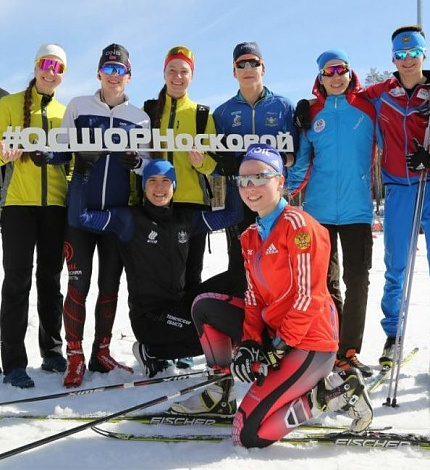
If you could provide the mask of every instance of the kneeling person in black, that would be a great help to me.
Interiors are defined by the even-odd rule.
[[[199,212],[172,206],[172,199],[176,184],[175,168],[166,160],[152,160],[145,168],[143,174],[143,187],[145,194],[145,204],[141,207],[118,208],[104,211],[89,211],[85,209],[85,194],[86,176],[82,175],[80,192],[82,197],[75,198],[69,209],[73,214],[74,223],[82,228],[97,231],[113,231],[120,238],[119,245],[126,273],[129,293],[130,318],[132,327],[137,340],[133,347],[133,351],[145,374],[151,377],[166,367],[167,360],[203,354],[190,313],[194,296],[192,292],[185,292],[185,271],[191,234],[215,230],[237,223],[240,212],[240,198],[233,196],[227,198],[228,204],[224,210],[213,212]]]

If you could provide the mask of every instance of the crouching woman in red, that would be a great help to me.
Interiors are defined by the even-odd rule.
[[[352,431],[363,431],[372,421],[372,411],[360,372],[352,368],[333,375],[332,371],[338,347],[338,327],[336,311],[326,285],[330,248],[328,232],[308,214],[287,204],[282,195],[284,183],[282,160],[277,150],[265,144],[254,144],[249,147],[241,165],[237,179],[241,198],[250,209],[258,213],[257,221],[240,236],[248,283],[244,305],[237,299],[217,294],[203,294],[194,301],[192,313],[209,366],[214,369],[227,367],[230,363],[235,342],[239,346],[230,366],[233,376],[244,382],[252,383],[234,418],[233,437],[235,443],[247,447],[265,447],[279,440],[294,428],[327,410],[346,409],[353,420]],[[230,378],[210,387],[201,394],[172,406],[172,412],[189,413],[217,413],[230,414],[235,411],[234,379]],[[260,362],[269,364],[268,372],[263,381],[256,381],[253,364]]]

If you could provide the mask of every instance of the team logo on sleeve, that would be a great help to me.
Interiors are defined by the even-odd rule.
[[[300,250],[304,250],[309,248],[311,243],[311,238],[309,233],[300,233],[295,236],[294,241],[296,245]]]
[[[187,243],[188,239],[188,235],[186,231],[182,231],[178,232],[178,242],[182,244]]]

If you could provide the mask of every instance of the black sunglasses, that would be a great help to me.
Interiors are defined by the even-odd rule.
[[[241,60],[235,63],[235,66],[239,69],[245,69],[246,65],[249,64],[250,68],[256,68],[262,65],[262,64],[259,60],[253,59],[243,59],[245,60]]]

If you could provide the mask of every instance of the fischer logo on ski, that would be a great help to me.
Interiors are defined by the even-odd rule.
[[[407,446],[411,446],[411,442],[406,440],[392,439],[380,439],[370,438],[372,439],[364,438],[337,438],[335,444],[342,446],[354,446],[365,447],[394,448]]]
[[[161,424],[178,425],[182,426],[183,425],[201,425],[210,426],[215,425],[219,422],[214,418],[196,417],[191,416],[187,417],[181,416],[177,417],[173,416],[155,416],[150,419],[148,424],[155,425]]]

